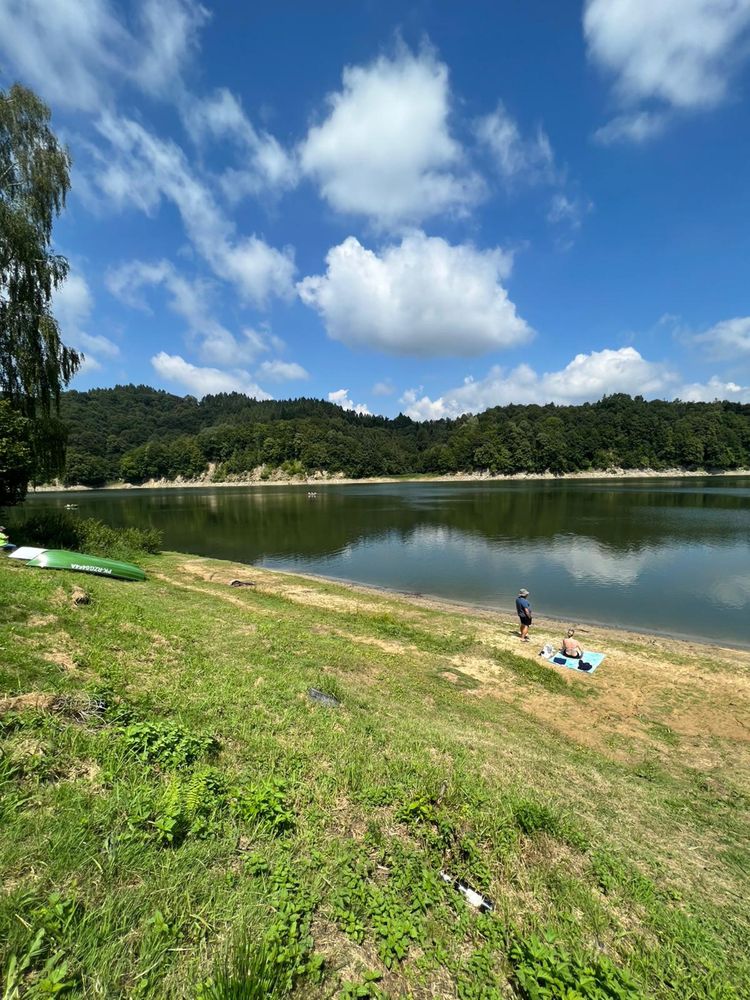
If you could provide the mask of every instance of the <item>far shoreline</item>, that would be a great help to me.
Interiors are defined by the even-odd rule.
[[[355,478],[333,475],[327,476],[289,477],[284,475],[217,481],[205,476],[198,479],[149,480],[141,484],[116,482],[94,487],[79,485],[64,486],[58,483],[44,484],[29,490],[29,494],[50,493],[74,494],[84,492],[139,490],[298,486],[311,488],[335,485],[407,484],[412,483],[480,483],[503,482],[572,481],[580,480],[599,481],[619,481],[625,479],[740,478],[750,476],[750,469],[734,470],[691,470],[676,468],[663,470],[610,468],[606,470],[589,470],[567,473],[523,473],[504,475],[494,475],[484,472],[437,475],[415,475],[399,477],[371,477]]]

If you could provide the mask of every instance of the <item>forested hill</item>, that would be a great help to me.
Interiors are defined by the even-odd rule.
[[[456,419],[418,423],[402,415],[394,419],[359,415],[318,399],[258,401],[237,393],[206,396],[201,401],[142,386],[127,385],[63,394],[61,415],[70,428],[65,484],[93,485],[119,480],[136,483],[153,478],[198,477],[213,465],[215,480],[239,478],[262,466],[265,474],[279,467],[291,474],[323,470],[355,477],[484,470],[497,474],[550,471],[557,473],[614,467],[663,469],[672,467],[723,469],[750,468],[750,405],[725,402],[705,403],[649,401],[620,394],[581,406],[511,405]]]

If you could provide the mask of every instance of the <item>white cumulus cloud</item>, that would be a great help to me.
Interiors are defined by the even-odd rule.
[[[328,96],[328,116],[320,123],[311,127],[299,150],[302,170],[318,183],[323,198],[338,212],[364,215],[380,226],[391,227],[417,222],[444,211],[464,212],[481,197],[482,182],[466,168],[462,147],[449,131],[450,93],[447,67],[426,50],[416,55],[403,48],[392,58],[382,56],[368,66],[350,66],[344,69],[342,90]]]
[[[452,245],[441,238],[414,232],[378,253],[364,248],[354,236],[328,251],[326,274],[307,277],[297,285],[302,301],[322,314],[329,336],[350,346],[380,350],[397,355],[428,356],[469,356],[505,347],[530,339],[533,331],[519,315],[502,284],[512,268],[512,255],[499,249],[480,250],[468,244]]]
[[[163,351],[151,358],[151,363],[157,373],[165,380],[176,384],[188,390],[192,394],[200,398],[205,395],[226,392],[239,392],[258,399],[268,399],[272,398],[269,394],[254,382],[248,372],[240,369],[229,372],[210,367],[199,367],[188,362],[179,355],[170,355]]]
[[[619,392],[653,396],[670,391],[678,377],[660,364],[647,361],[632,347],[580,353],[562,370],[540,374],[524,363],[509,372],[495,365],[484,378],[477,381],[467,377],[463,384],[435,399],[420,395],[418,390],[409,390],[402,398],[406,414],[417,420],[428,420],[459,416],[463,413],[482,411],[490,407],[512,403],[575,403],[597,399],[604,395]]]
[[[345,388],[339,390],[328,392],[328,400],[340,406],[345,410],[353,411],[358,414],[363,415],[372,415],[369,409],[365,403],[355,404],[349,396],[349,390]]]
[[[590,57],[614,77],[615,94],[624,107],[637,109],[645,103],[655,102],[663,108],[689,110],[714,106],[726,98],[732,76],[739,63],[748,53],[748,32],[750,28],[750,0],[587,0],[584,15],[584,30]],[[600,141],[642,140],[662,130],[664,118],[635,114],[615,119],[598,132]]]
[[[674,395],[685,402],[712,402],[718,400],[726,400],[745,403],[750,402],[750,386],[743,386],[731,381],[724,381],[718,376],[714,375],[705,383],[691,383],[683,385]]]

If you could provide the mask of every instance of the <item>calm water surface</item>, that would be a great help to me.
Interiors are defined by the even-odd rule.
[[[750,478],[676,479],[506,483],[415,483],[319,486],[317,499],[307,499],[307,487],[260,487],[110,491],[75,494],[80,516],[93,515],[115,525],[146,525],[162,530],[165,548],[322,575],[484,606],[510,608],[519,586],[528,587],[537,614],[684,635],[750,647]],[[29,499],[28,506],[63,506],[72,496],[42,493]]]

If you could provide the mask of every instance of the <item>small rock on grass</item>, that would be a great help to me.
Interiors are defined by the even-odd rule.
[[[81,588],[77,586],[74,586],[71,595],[71,601],[74,606],[80,606],[90,604],[90,595]]]

